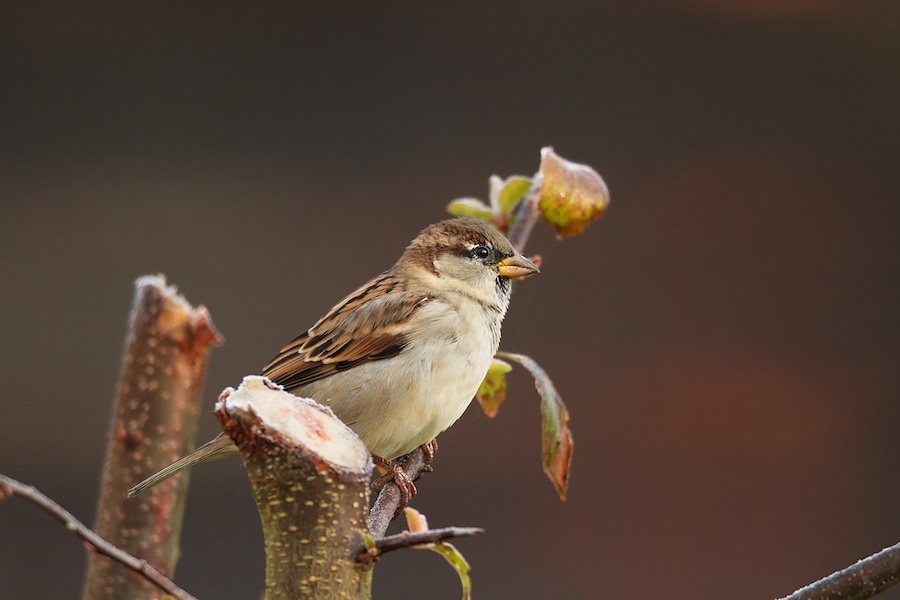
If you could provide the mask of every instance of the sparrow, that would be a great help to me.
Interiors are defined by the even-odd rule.
[[[510,302],[511,280],[539,272],[535,264],[517,251],[495,227],[474,218],[459,217],[438,222],[424,229],[408,246],[393,266],[344,298],[308,330],[294,339],[264,368],[262,374],[294,395],[313,399],[326,406],[358,435],[373,457],[373,461],[388,472],[377,483],[376,490],[392,478],[398,483],[404,505],[416,490],[395,460],[422,446],[426,448],[426,459],[430,459],[434,439],[459,419],[477,392],[499,347],[502,322]],[[229,437],[222,434],[128,490],[129,498],[194,464],[239,453]]]

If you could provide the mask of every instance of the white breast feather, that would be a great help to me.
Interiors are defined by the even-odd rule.
[[[433,301],[424,306],[417,316],[424,330],[397,357],[368,363],[355,367],[352,385],[345,377],[324,379],[305,386],[299,392],[331,407],[338,416],[357,433],[372,453],[387,459],[399,457],[428,442],[453,424],[467,408],[485,375],[497,348],[492,338],[499,340],[499,336],[484,335],[485,331],[497,328],[496,313],[485,311],[478,302],[466,302],[459,308],[467,312],[467,319],[460,318],[459,312],[442,301]]]

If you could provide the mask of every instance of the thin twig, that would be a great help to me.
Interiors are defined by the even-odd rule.
[[[360,553],[356,560],[360,561],[369,560],[377,558],[386,552],[426,544],[437,544],[453,538],[466,537],[482,534],[484,530],[480,528],[447,527],[439,529],[416,532],[406,531],[377,539],[374,546]]]
[[[822,579],[800,589],[779,600],[830,600],[834,599],[849,600],[861,600],[869,598],[894,585],[900,583],[900,542],[857,562]]]
[[[8,495],[16,495],[28,500],[37,506],[43,509],[64,525],[68,532],[77,536],[92,546],[99,554],[109,557],[141,575],[157,586],[166,593],[180,600],[197,600],[195,598],[177,586],[170,580],[158,572],[145,561],[134,557],[106,541],[80,522],[74,516],[52,500],[32,486],[25,485],[0,473],[0,499]]]
[[[539,171],[535,176],[530,190],[520,202],[516,208],[514,220],[506,235],[513,247],[522,253],[534,226],[540,218],[539,202],[542,177]]]
[[[384,537],[388,527],[393,519],[401,502],[400,490],[394,481],[390,481],[380,492],[369,514],[370,530],[371,535],[376,539]],[[403,469],[412,481],[418,478],[419,474],[425,470],[424,453],[421,447],[409,454],[403,465]]]

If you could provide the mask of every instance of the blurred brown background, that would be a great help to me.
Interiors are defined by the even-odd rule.
[[[900,315],[900,11],[895,1],[617,0],[612,2],[370,3],[235,5],[5,2],[0,10],[0,381],[0,471],[37,486],[87,522],[92,522],[108,421],[135,277],[162,272],[193,302],[206,304],[228,344],[214,352],[206,388],[208,409],[219,391],[254,372],[343,295],[393,262],[407,242],[456,196],[486,196],[488,175],[533,174],[543,145],[596,168],[610,184],[612,207],[585,235],[558,243],[544,226],[528,246],[546,259],[543,273],[517,287],[501,346],[532,355],[550,372],[570,409],[576,444],[569,501],[561,504],[540,469],[538,400],[528,376],[518,373],[499,417],[490,421],[474,406],[442,439],[435,472],[423,479],[415,504],[436,525],[484,526],[487,534],[458,544],[472,564],[475,598],[772,598],[900,540]],[[176,581],[200,598],[256,598],[263,586],[263,557],[257,517],[239,461],[231,460],[195,469]],[[7,600],[79,597],[85,556],[58,524],[21,500],[0,503],[0,595]],[[434,553],[409,552],[387,556],[376,570],[376,598],[457,599],[457,575]],[[213,417],[202,417],[202,438],[217,431]]]

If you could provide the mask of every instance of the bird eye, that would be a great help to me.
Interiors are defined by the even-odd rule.
[[[473,255],[478,258],[483,259],[487,258],[489,256],[490,252],[489,248],[484,245],[476,245],[472,250]]]

